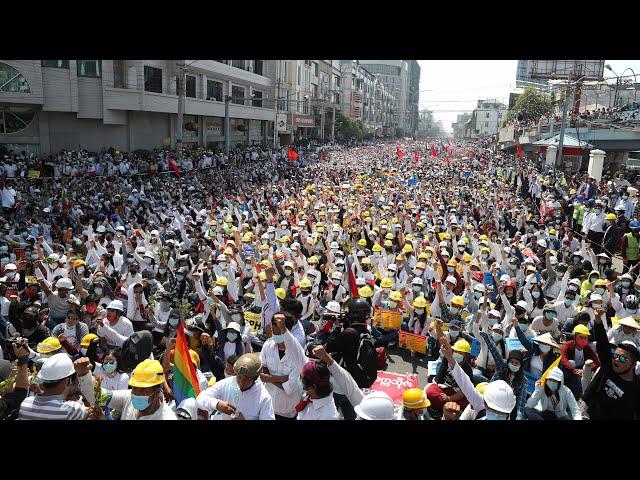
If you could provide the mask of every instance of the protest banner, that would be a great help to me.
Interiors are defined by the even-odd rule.
[[[395,405],[402,405],[402,396],[405,390],[412,388],[419,388],[418,376],[414,374],[400,374],[382,371],[378,371],[378,375],[376,380],[370,388],[363,388],[362,390],[365,395],[373,391],[378,391],[386,393],[393,399]]]
[[[259,333],[261,329],[261,321],[260,314],[252,312],[244,311],[244,317],[245,321],[251,326],[251,333]]]
[[[404,348],[411,351],[426,354],[427,342],[427,337],[403,331],[400,331],[399,336],[398,344],[400,348]]]
[[[372,325],[381,328],[391,330],[396,329],[400,329],[402,322],[402,316],[401,312],[392,311],[386,310],[376,310],[374,314]]]

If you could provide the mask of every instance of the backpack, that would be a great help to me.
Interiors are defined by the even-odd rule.
[[[345,368],[352,376],[360,388],[368,388],[374,383],[377,378],[378,362],[379,355],[374,345],[374,343],[369,333],[362,333],[360,336],[360,342],[355,363]],[[386,350],[383,356],[386,364]]]

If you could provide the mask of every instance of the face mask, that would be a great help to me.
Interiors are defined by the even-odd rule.
[[[104,369],[106,373],[110,374],[114,372],[116,369],[116,364],[114,363],[103,363],[103,369]]]
[[[276,344],[280,344],[284,342],[284,336],[282,335],[274,335],[276,334],[272,335],[272,338]]]
[[[184,279],[185,278],[184,275],[176,275],[176,279],[178,282],[182,282]]]
[[[284,269],[284,271],[286,276],[290,276],[292,274],[292,270],[288,268],[286,269]]]
[[[457,338],[459,335],[459,331],[457,330],[450,330],[449,333],[452,338]]]
[[[87,352],[88,349],[83,347],[83,348],[80,349],[80,353],[84,356],[86,356]]]
[[[168,321],[170,325],[174,327],[178,325],[179,323],[179,318],[171,317]]]
[[[235,342],[238,336],[238,334],[234,332],[232,333],[227,333],[227,340],[231,342]]]
[[[515,373],[519,371],[520,370],[520,366],[515,365],[511,363],[508,363],[508,366],[511,372]]]
[[[565,298],[564,303],[565,307],[569,307],[573,304],[573,300],[569,298]]]
[[[574,264],[578,264],[579,263],[581,259],[578,257],[573,257],[572,260]]]
[[[502,334],[494,332],[491,333],[492,337],[495,342],[498,342],[502,340],[503,336]]]
[[[15,274],[15,272],[13,271],[7,271],[6,274],[7,278],[14,278]]]
[[[166,269],[164,268],[159,268],[158,271],[161,275],[164,275],[166,273]]]
[[[543,344],[539,344],[538,346],[541,352],[543,353],[547,353],[551,350],[551,346]]]
[[[422,315],[424,313],[425,309],[423,308],[416,308],[414,311],[416,315]]]
[[[596,290],[595,288],[595,293],[600,294],[598,295],[603,295],[605,291],[605,290],[601,288],[597,288]]]
[[[454,271],[454,267],[447,267],[447,269],[449,273],[453,273]]]
[[[419,292],[421,289],[422,288],[418,285],[414,285],[413,287],[413,291],[415,292]]]
[[[485,420],[497,421],[498,420],[507,420],[507,417],[503,415],[490,411],[486,411]]]
[[[389,308],[391,309],[395,309],[397,306],[397,302],[393,301],[390,301],[389,304]]]
[[[547,380],[546,383],[546,384],[550,390],[554,392],[558,390],[559,386],[559,382],[551,380]]]
[[[107,318],[110,323],[114,322],[117,318],[117,314],[114,312],[108,312],[107,314]]]
[[[381,252],[374,252],[374,255],[376,258],[381,257]]]
[[[623,288],[628,288],[630,286],[630,282],[628,281],[624,281],[622,282],[621,283]]]
[[[550,312],[545,312],[545,318],[549,320],[553,320],[555,316],[554,313]]]
[[[140,396],[131,394],[131,403],[134,409],[139,410],[137,411],[142,411],[148,408],[149,406],[149,397],[147,396]]]
[[[391,289],[390,288],[386,288],[386,287],[382,289],[384,294],[387,295],[388,295]]]
[[[453,356],[454,360],[459,364],[464,360],[464,355],[459,353],[454,353]]]
[[[575,340],[576,345],[577,345],[582,348],[583,348],[587,345],[588,341],[586,338],[579,338]]]
[[[459,313],[460,309],[456,307],[450,307],[450,313],[455,316],[456,315]]]
[[[538,299],[540,297],[541,293],[542,292],[536,291],[532,291],[531,294],[533,298]]]
[[[85,268],[83,267],[78,267],[77,270],[77,272],[79,275],[83,275],[85,271]]]

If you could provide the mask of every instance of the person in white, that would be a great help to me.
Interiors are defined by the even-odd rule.
[[[631,341],[636,345],[640,345],[640,325],[633,317],[629,316],[619,320],[617,325],[613,326],[607,333],[607,337],[610,343],[618,345],[624,341]]]
[[[117,300],[112,300],[107,307],[107,318],[104,320],[97,320],[98,326],[97,331],[97,335],[102,338],[106,338],[109,346],[112,347],[122,346],[124,343],[134,332],[133,326],[130,320],[123,315],[124,307],[121,301]]]
[[[547,377],[544,386],[539,382],[536,382],[535,390],[533,394],[526,403],[525,412],[526,417],[534,420],[547,419],[562,419],[583,420],[574,396],[570,389],[564,385],[564,376],[562,371],[558,367],[554,367]]]
[[[117,371],[118,361],[112,350],[105,355],[101,364],[97,362],[93,375],[102,377],[101,387],[107,390],[128,390],[129,376],[126,372],[121,372]]]
[[[235,376],[229,377],[217,382],[211,387],[200,393],[196,399],[196,405],[198,409],[218,413],[213,418],[223,420],[275,420],[272,399],[260,377],[262,366],[259,358],[256,354],[250,353],[241,356],[234,365]]]

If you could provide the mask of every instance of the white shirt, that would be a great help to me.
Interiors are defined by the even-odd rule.
[[[111,345],[122,346],[126,339],[134,333],[133,326],[130,320],[123,316],[121,316],[117,323],[113,327],[106,317],[103,321],[104,327],[97,326],[97,335],[102,338],[107,337],[107,342]]]
[[[131,396],[132,390],[119,390],[112,392],[112,397],[107,406],[110,408],[122,411],[121,420],[178,420],[172,409],[163,401],[158,409],[154,413],[145,416],[137,417],[138,411],[132,407]]]
[[[102,364],[96,362],[96,367],[94,373],[94,375],[103,377],[101,387],[107,390],[128,390],[129,375],[123,372],[123,373],[115,371],[111,374],[108,374],[103,368]]]
[[[338,420],[338,414],[332,393],[326,397],[318,399],[313,399],[303,410],[298,413],[297,420]]]
[[[275,417],[271,398],[264,385],[259,379],[246,391],[241,391],[237,382],[237,378],[233,376],[217,382],[211,387],[200,393],[196,400],[196,404],[197,408],[211,412],[215,411],[219,401],[224,401],[236,406],[236,413],[242,413],[246,420],[275,420]],[[226,420],[230,419],[230,415],[220,414],[220,419]]]
[[[16,191],[12,188],[8,188],[4,187],[1,192],[2,206],[4,208],[15,208],[15,203]],[[9,176],[15,176],[15,172],[14,175],[6,175]]]

